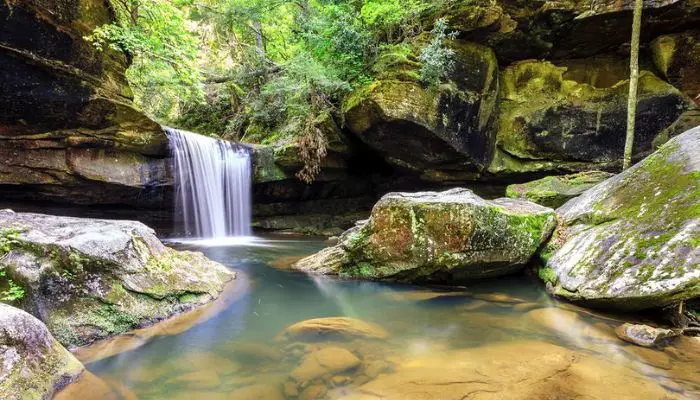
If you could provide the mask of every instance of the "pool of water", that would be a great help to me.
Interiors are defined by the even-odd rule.
[[[114,390],[114,398],[165,399],[352,399],[573,398],[585,393],[592,398],[644,398],[698,398],[700,391],[700,342],[686,338],[662,352],[628,345],[616,338],[612,329],[621,323],[617,316],[601,315],[551,300],[538,283],[525,275],[477,282],[462,287],[436,288],[312,277],[283,269],[295,259],[323,248],[321,239],[266,238],[235,242],[206,242],[170,243],[177,248],[202,251],[211,258],[239,272],[241,284],[226,305],[214,315],[182,333],[150,337],[144,345],[88,364],[87,368]],[[349,316],[350,320],[324,320],[287,329],[291,325],[312,319]]]

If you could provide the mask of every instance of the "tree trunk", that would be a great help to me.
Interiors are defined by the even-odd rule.
[[[639,54],[641,27],[641,22],[643,6],[643,0],[635,0],[635,5],[633,19],[630,60],[630,80],[628,102],[627,129],[626,135],[623,164],[623,170],[628,169],[631,165],[634,141],[635,122],[637,103],[637,98],[639,71]]]
[[[263,37],[262,33],[262,29],[260,21],[258,19],[254,19],[253,24],[256,40],[256,45],[259,53],[264,60],[266,56],[265,46]]]

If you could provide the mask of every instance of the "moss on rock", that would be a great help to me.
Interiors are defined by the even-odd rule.
[[[338,245],[301,261],[294,266],[298,269],[320,273],[332,273],[354,278],[411,281],[431,280],[444,281],[481,278],[505,275],[516,271],[526,264],[554,229],[555,217],[553,210],[530,203],[511,199],[484,200],[465,189],[454,189],[443,192],[395,193],[386,195],[375,205],[370,219],[342,235]]]
[[[22,231],[0,263],[9,276],[25,288],[27,294],[18,305],[43,320],[57,339],[66,346],[81,345],[161,320],[217,298],[224,285],[235,276],[221,265],[209,260],[200,253],[173,250],[162,245],[151,229],[137,222],[96,220],[16,213],[0,210],[0,227],[22,227]]]
[[[417,57],[424,43],[406,43],[389,47],[379,56],[375,66],[376,80],[358,89],[347,98],[343,105],[344,119],[349,130],[384,158],[389,164],[421,174],[425,170],[430,170],[433,177],[462,175],[466,172],[479,172],[487,166],[493,152],[498,92],[498,64],[493,52],[488,48],[477,44],[458,40],[450,44],[455,53],[455,68],[450,74],[448,81],[435,87],[427,87],[420,82],[420,63]]]
[[[501,175],[513,175],[546,171],[575,171],[583,169],[603,168],[614,164],[621,159],[624,146],[624,139],[628,81],[618,82],[609,87],[595,87],[588,80],[581,82],[567,78],[568,67],[559,67],[549,62],[530,60],[516,63],[506,68],[501,75],[501,102],[496,154],[488,172]],[[648,71],[644,71],[640,78],[639,101],[634,152],[640,154],[650,151],[652,141],[665,128],[675,121],[691,104],[686,96]]]
[[[589,171],[575,174],[560,176],[551,176],[538,180],[522,184],[508,185],[506,192],[506,196],[510,198],[528,200],[547,207],[558,208],[569,200],[579,195],[599,183],[613,176],[612,173],[600,171]]]
[[[673,139],[654,153],[630,169],[590,189],[558,210],[563,222],[558,229],[564,239],[548,251],[547,266],[556,272],[559,283],[551,289],[557,295],[596,306],[630,310],[665,306],[679,301],[691,299],[700,295],[700,251],[698,245],[700,234],[700,185],[700,159],[700,128],[695,128]]]
[[[42,322],[22,310],[0,303],[0,398],[7,400],[40,400],[52,398],[55,393],[76,379],[84,370],[83,365],[54,339]]]

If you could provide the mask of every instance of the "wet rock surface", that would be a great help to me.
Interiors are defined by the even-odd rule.
[[[649,381],[633,370],[614,364],[599,357],[581,354],[552,344],[537,342],[516,342],[510,343],[500,343],[473,349],[465,349],[429,355],[406,360],[394,374],[385,375],[358,388],[357,392],[341,398],[346,399],[417,398],[428,394],[429,398],[452,399],[462,399],[466,396],[488,399],[506,398],[513,399],[525,399],[545,397],[555,393],[558,398],[570,398],[580,396],[595,399],[619,398],[624,399],[649,398],[682,398],[668,392],[661,386]]]
[[[307,320],[290,326],[278,335],[277,340],[282,341],[315,341],[323,339],[339,339],[346,340],[354,338],[366,338],[383,339],[388,337],[389,333],[382,327],[378,325],[353,318],[343,317],[331,317],[327,318],[323,318]]]
[[[661,347],[671,342],[680,335],[679,331],[670,329],[656,328],[646,325],[625,323],[616,328],[615,332],[620,339],[644,347]]]
[[[235,274],[199,253],[173,250],[164,246],[156,237],[153,230],[138,222],[83,219],[4,211],[0,211],[0,224],[2,235],[10,240],[7,251],[0,258],[6,276],[25,290],[24,298],[17,300],[19,306],[44,321],[56,338],[65,345],[82,345],[158,321],[207,303],[217,298],[227,282],[234,278]]]
[[[515,272],[528,262],[538,248],[549,236],[555,223],[553,210],[528,202],[510,199],[484,200],[467,189],[454,189],[443,192],[395,193],[384,196],[375,206],[369,220],[344,233],[339,244],[295,263],[294,267],[305,272],[332,274],[357,278],[411,281],[422,280],[457,280],[500,276]]]

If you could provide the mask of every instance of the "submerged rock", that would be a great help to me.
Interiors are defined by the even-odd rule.
[[[82,345],[135,328],[144,326],[206,303],[218,297],[227,282],[236,276],[223,266],[208,259],[200,253],[178,251],[165,247],[156,237],[153,230],[138,222],[83,219],[6,211],[0,211],[0,234],[9,239],[6,251],[0,258],[0,264],[13,282],[24,290],[24,297],[18,300],[18,305],[43,321],[59,341],[65,345]]]
[[[547,262],[538,275],[547,282],[552,293],[570,300],[584,302],[592,306],[628,310],[661,307],[700,296],[700,209],[697,204],[700,196],[700,126],[674,138],[653,154],[626,171],[596,186],[557,210],[562,222],[549,246],[542,255]]]
[[[680,399],[667,391],[654,381],[634,370],[591,355],[577,352],[544,342],[526,341],[515,341],[488,345],[469,349],[458,349],[409,358],[394,373],[386,374],[358,388],[356,392],[341,398],[346,400],[405,399],[452,399],[457,400],[472,397],[482,399],[528,399],[551,398],[562,399],[581,398],[601,400],[608,399]]]
[[[330,376],[355,368],[362,363],[353,353],[348,350],[343,348],[330,346],[313,352],[307,355],[300,365],[295,368],[291,373],[292,379],[302,386],[307,382],[326,376]]]
[[[72,382],[83,372],[84,368],[82,364],[52,337],[50,332],[42,322],[25,312],[0,302],[0,398],[7,400],[40,400],[52,398],[56,392]]]
[[[662,346],[667,344],[680,335],[678,331],[670,329],[656,328],[646,325],[625,323],[617,328],[616,327],[615,332],[620,339],[644,347],[651,347]]]
[[[624,147],[627,106],[628,83],[620,72],[610,72],[613,76],[605,78],[606,83],[596,74],[588,76],[576,72],[583,66],[557,66],[549,62],[528,60],[516,63],[506,68],[501,75],[501,99],[499,131],[497,137],[497,151],[488,171],[497,175],[513,175],[546,171],[577,171],[602,168],[616,164],[621,160]],[[646,70],[641,74],[639,84],[637,118],[638,128],[635,132],[634,154],[642,154],[651,150],[652,142],[660,132],[675,121],[692,103],[683,93]]]
[[[367,338],[382,339],[386,338],[390,335],[384,328],[379,325],[353,318],[345,317],[329,317],[307,320],[291,325],[278,335],[277,340],[284,341],[314,341],[332,339],[350,340],[357,338]]]
[[[597,171],[591,171],[574,174],[561,176],[551,176],[538,180],[522,184],[511,185],[507,187],[506,195],[510,198],[528,200],[547,207],[555,208],[559,207],[572,198],[576,197],[597,184],[613,176],[612,173]]]
[[[529,261],[542,243],[548,239],[555,225],[555,211],[529,202],[509,199],[485,200],[466,189],[454,189],[443,192],[396,193],[387,194],[376,204],[368,221],[344,233],[338,245],[299,261],[293,266],[300,270],[313,273],[336,274],[355,278],[399,280],[404,281],[431,280],[441,281],[502,276],[516,271]]]

